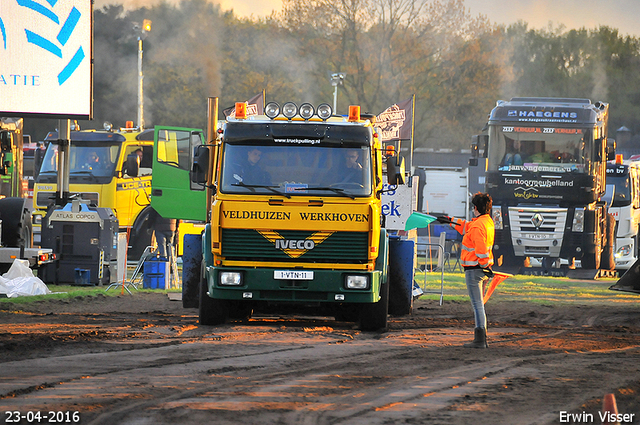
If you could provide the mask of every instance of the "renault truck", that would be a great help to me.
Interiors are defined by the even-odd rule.
[[[613,269],[609,255],[602,255],[613,242],[608,235],[609,213],[607,203],[602,199],[605,193],[607,161],[615,156],[614,141],[607,138],[609,104],[602,102],[592,102],[587,99],[553,98],[513,98],[509,101],[499,100],[489,116],[486,133],[473,137],[471,165],[477,165],[479,156],[486,158],[485,190],[493,197],[493,216],[496,231],[493,252],[498,266],[522,267],[531,257],[539,260],[546,274],[562,274],[557,266],[567,264],[560,269],[572,268],[579,261],[584,270]]]

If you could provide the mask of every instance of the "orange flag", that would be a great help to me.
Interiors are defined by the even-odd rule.
[[[503,281],[507,278],[514,276],[511,274],[500,272],[495,272],[494,270],[494,275],[488,286],[488,287],[483,297],[483,303],[486,304],[492,294],[497,286]]]

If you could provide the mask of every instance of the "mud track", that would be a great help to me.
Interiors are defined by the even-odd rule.
[[[412,317],[391,318],[388,333],[362,333],[347,322],[336,322],[332,318],[296,316],[286,317],[263,316],[218,327],[197,326],[197,310],[183,309],[180,302],[170,301],[165,294],[138,293],[119,297],[88,297],[65,301],[45,301],[18,307],[0,303],[0,413],[6,424],[15,412],[79,412],[81,424],[448,424],[558,424],[563,412],[594,416],[596,424],[604,393],[615,393],[620,413],[635,414],[631,423],[640,425],[640,303],[598,307],[579,305],[551,307],[530,303],[491,301],[488,306],[490,350],[465,349],[460,346],[472,337],[472,315],[469,303],[417,301]]]

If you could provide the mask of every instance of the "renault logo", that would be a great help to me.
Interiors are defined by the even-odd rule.
[[[532,224],[537,228],[535,229],[539,229],[542,224],[544,223],[544,219],[541,213],[536,213],[532,216],[531,220]]]

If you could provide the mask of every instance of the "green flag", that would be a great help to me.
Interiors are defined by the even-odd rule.
[[[413,212],[407,220],[405,224],[405,231],[410,230],[416,228],[424,228],[428,226],[432,222],[436,221],[436,217],[426,214],[418,212]]]

